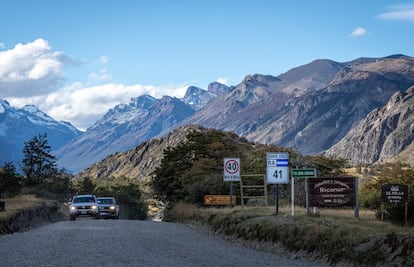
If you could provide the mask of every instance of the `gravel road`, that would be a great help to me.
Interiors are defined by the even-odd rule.
[[[284,258],[280,256],[246,247],[238,243],[228,241],[190,226],[180,224],[161,222],[122,220],[97,220],[86,218],[82,218],[75,221],[64,221],[43,226],[26,232],[0,236],[0,266],[167,266],[171,267],[180,266],[207,266],[211,267],[224,266],[322,266],[316,263]]]

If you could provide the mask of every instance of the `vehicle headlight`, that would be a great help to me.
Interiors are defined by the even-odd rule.
[[[97,206],[96,205],[92,205],[92,209],[95,209],[93,210],[97,209]]]
[[[76,207],[74,206],[70,206],[70,210],[73,210],[71,211],[76,210]]]
[[[115,206],[110,206],[109,209],[111,210],[115,210]]]

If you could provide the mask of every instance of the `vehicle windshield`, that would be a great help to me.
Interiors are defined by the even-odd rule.
[[[80,203],[91,202],[95,202],[93,197],[78,197],[73,199],[73,203]]]
[[[98,198],[97,201],[98,204],[114,204],[115,200],[114,202],[114,199],[110,198]]]

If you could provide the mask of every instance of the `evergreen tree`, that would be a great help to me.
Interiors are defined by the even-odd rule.
[[[95,190],[96,186],[95,184],[90,177],[86,177],[81,181],[80,181],[77,188],[78,190],[78,194],[92,194]]]
[[[21,188],[21,183],[22,177],[18,174],[16,173],[16,169],[12,162],[6,162],[2,168],[0,170],[0,194],[5,193],[7,193],[11,195],[14,195],[19,193]]]
[[[44,181],[48,177],[53,176],[57,174],[56,158],[50,153],[51,149],[47,139],[47,134],[40,134],[27,141],[26,141],[23,149],[24,157],[22,161],[23,165],[23,171],[25,175],[29,186],[37,185]]]

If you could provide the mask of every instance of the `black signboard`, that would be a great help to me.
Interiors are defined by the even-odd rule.
[[[350,206],[354,206],[355,202],[355,177],[331,177],[327,178],[316,178],[308,179],[309,194],[309,198],[310,206],[321,207],[329,207]]]
[[[382,191],[381,198],[383,202],[389,203],[402,204],[408,201],[408,187],[407,185],[395,184],[384,184],[386,185],[382,185]]]

